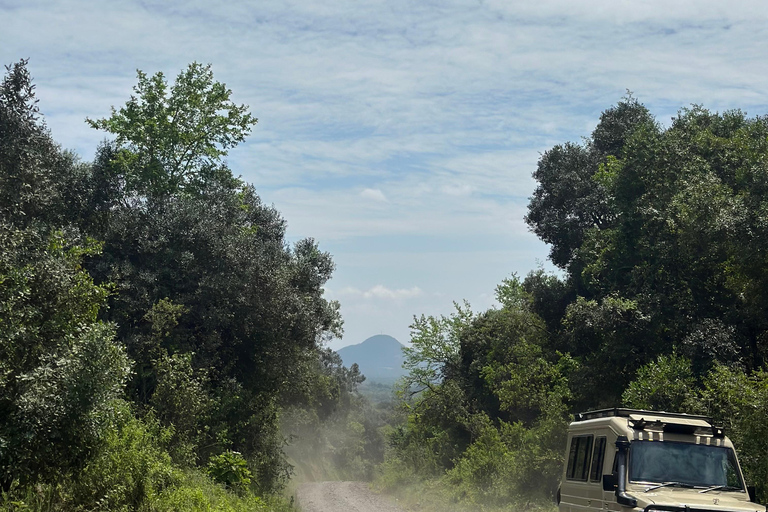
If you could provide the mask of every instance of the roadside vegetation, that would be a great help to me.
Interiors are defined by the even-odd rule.
[[[13,510],[283,510],[291,505],[280,493],[290,475],[279,418],[286,405],[298,401],[330,411],[347,399],[356,381],[325,361],[324,341],[342,332],[338,304],[324,299],[323,288],[335,265],[312,238],[289,245],[285,239],[285,221],[274,208],[263,204],[252,186],[236,178],[223,159],[229,149],[242,141],[256,121],[245,106],[233,103],[225,85],[214,80],[210,67],[193,63],[170,84],[161,73],[150,76],[140,72],[131,99],[105,118],[87,121],[112,136],[97,147],[90,163],[58,146],[44,123],[26,61],[9,66],[0,86],[0,508]]]
[[[458,304],[451,316],[415,318],[406,364],[411,372],[403,384],[398,423],[389,436],[389,451],[377,477],[378,487],[395,492],[401,488],[415,510],[473,509],[524,510],[553,508],[564,455],[566,426],[576,411],[619,406],[706,414],[725,427],[736,445],[749,484],[756,486],[759,501],[768,500],[768,435],[768,378],[765,371],[768,360],[768,194],[768,118],[749,118],[739,110],[716,114],[696,105],[680,111],[668,127],[662,127],[631,94],[603,113],[592,135],[581,143],[559,144],[543,154],[534,175],[538,183],[525,218],[533,232],[551,246],[550,260],[562,270],[557,276],[536,269],[524,277],[512,276],[496,288],[499,307],[475,313],[468,304]]]
[[[142,74],[127,104],[88,124],[109,134],[89,162],[60,147],[44,125],[25,60],[8,67],[0,88],[0,509],[54,511],[72,510],[292,510],[285,486],[302,480],[369,479],[380,491],[397,493],[413,510],[551,510],[561,471],[567,425],[577,411],[620,405],[707,414],[725,427],[737,446],[746,475],[761,500],[768,499],[768,317],[768,120],[738,112],[712,113],[697,105],[683,110],[664,128],[630,95],[603,113],[592,135],[581,143],[559,144],[543,154],[533,177],[538,181],[525,221],[549,246],[558,275],[539,270],[504,280],[496,289],[498,306],[483,312],[459,302],[450,316],[416,317],[396,400],[378,386],[368,399],[357,390],[365,377],[323,344],[343,330],[338,304],[324,298],[323,287],[334,271],[333,259],[310,238],[288,245],[282,216],[228,168],[223,158],[257,123],[246,106],[232,103],[230,90],[214,79],[210,67],[193,63],[170,84],[162,74]]]

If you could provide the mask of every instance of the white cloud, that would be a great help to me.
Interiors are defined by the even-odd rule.
[[[377,202],[381,202],[383,203],[387,202],[387,198],[380,189],[373,189],[367,188],[360,192],[360,197]]]
[[[382,285],[377,285],[363,293],[363,297],[368,298],[390,299],[397,300],[413,298],[422,295],[422,291],[419,287],[414,287],[407,289],[391,289],[387,288]]]
[[[105,134],[88,128],[82,119],[108,116],[110,105],[120,106],[130,95],[137,67],[149,73],[162,70],[171,79],[191,61],[212,62],[215,75],[232,89],[235,102],[249,104],[259,123],[246,143],[229,154],[229,165],[286,216],[291,237],[313,236],[323,245],[344,243],[336,276],[359,293],[346,295],[370,306],[374,298],[407,297],[413,288],[368,288],[371,276],[393,284],[421,257],[423,280],[408,280],[431,292],[403,303],[415,304],[440,289],[447,302],[478,293],[466,279],[460,287],[443,290],[440,286],[466,269],[489,268],[489,277],[482,287],[490,293],[489,281],[514,269],[524,274],[526,260],[546,257],[546,247],[533,239],[522,219],[535,185],[531,177],[540,153],[556,144],[588,136],[601,111],[617,101],[628,87],[664,124],[681,107],[695,102],[717,111],[740,107],[753,115],[766,113],[768,14],[763,1],[723,2],[719,0],[648,1],[610,0],[546,0],[531,2],[448,0],[439,3],[387,0],[322,2],[318,0],[234,0],[221,5],[203,1],[157,0],[94,3],[83,0],[7,0],[0,3],[0,59],[4,65],[28,56],[42,110],[56,140],[89,160]],[[386,246],[396,240],[401,247],[416,240],[427,240],[391,265],[382,266],[392,254],[372,258],[368,245]],[[434,238],[453,251],[466,250],[452,277],[433,270],[449,249],[428,247]],[[384,306],[359,309],[343,304],[344,311],[368,320],[346,319],[358,332],[384,315]],[[473,250],[474,238],[499,241],[491,264],[487,252]],[[511,268],[509,247],[532,246]],[[436,302],[418,305],[437,313]],[[422,312],[402,310],[398,318]]]
[[[366,290],[362,290],[352,287],[346,287],[339,290],[338,294],[342,297],[346,296],[351,297],[361,297],[365,299],[405,300],[422,296],[423,292],[420,288],[415,286],[410,288],[391,289],[379,284]]]
[[[441,186],[440,191],[444,194],[450,196],[459,197],[468,196],[472,194],[475,189],[472,185],[465,183],[452,183]]]

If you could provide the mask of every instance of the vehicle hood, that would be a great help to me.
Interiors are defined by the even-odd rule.
[[[750,502],[747,493],[743,492],[723,491],[711,491],[704,493],[699,493],[700,489],[662,488],[645,493],[641,490],[627,491],[637,498],[637,506],[643,508],[652,505],[658,505],[670,507],[676,507],[717,511],[766,512],[765,506]]]

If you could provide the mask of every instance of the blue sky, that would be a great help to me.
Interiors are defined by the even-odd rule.
[[[616,103],[629,88],[664,124],[681,108],[696,102],[716,111],[739,108],[755,116],[768,111],[768,7],[763,2],[683,1],[440,1],[370,0],[225,2],[28,0],[0,0],[0,58],[5,65],[28,57],[44,116],[56,140],[89,161],[104,134],[88,128],[83,119],[104,117],[127,100],[139,69],[150,74],[161,70],[171,79],[192,61],[212,64],[216,78],[231,87],[236,103],[247,103],[259,121],[248,141],[230,153],[228,164],[286,217],[291,240],[312,236],[335,258],[337,269],[325,292],[342,303],[346,335],[330,343],[333,348],[360,342],[373,334],[387,333],[407,343],[412,315],[450,313],[453,301],[468,300],[476,310],[492,307],[494,286],[515,271],[521,275],[541,265],[548,269],[547,247],[529,232],[522,219],[535,184],[531,177],[540,154],[554,145],[590,135],[601,111]]]

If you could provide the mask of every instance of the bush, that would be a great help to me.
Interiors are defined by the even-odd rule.
[[[699,396],[699,410],[712,416],[716,423],[725,427],[726,433],[734,443],[748,484],[755,485],[758,501],[763,504],[768,497],[768,468],[765,455],[768,451],[768,373],[761,370],[748,374],[739,368],[722,365],[716,365],[705,378],[703,388]]]
[[[36,475],[47,477],[79,470],[83,460],[100,442],[110,422],[111,401],[122,395],[122,387],[129,373],[129,363],[123,349],[113,342],[113,329],[107,325],[98,323],[84,329],[78,336],[69,336],[63,347],[42,357],[40,366],[15,378],[18,392],[11,414],[4,420],[4,429],[7,433],[6,446],[0,445],[0,460],[7,461],[7,476],[24,480],[34,479]]]
[[[456,500],[466,500],[476,503],[498,503],[509,500],[516,491],[514,483],[510,478],[515,476],[512,454],[502,440],[498,430],[489,426],[476,441],[466,449],[454,467],[446,473],[446,480],[452,489]]]
[[[625,406],[641,409],[675,412],[691,411],[695,406],[696,383],[692,371],[691,363],[688,359],[672,354],[668,356],[659,356],[657,360],[642,367],[638,370],[636,380],[632,381],[622,395],[622,401]]]
[[[172,436],[172,429],[163,429],[151,414],[143,420],[133,417],[127,403],[116,404],[117,420],[115,427],[108,431],[102,448],[86,465],[84,469],[75,479],[73,502],[80,508],[89,509],[123,510],[121,509],[140,510],[154,500],[165,490],[178,484],[181,476],[163,445]]]
[[[242,457],[234,452],[226,452],[215,459],[213,472],[222,483],[216,483],[203,472],[189,468],[183,469],[175,465],[164,447],[174,435],[172,429],[162,427],[151,414],[142,420],[134,417],[128,404],[120,401],[111,404],[111,414],[115,422],[105,435],[103,443],[88,461],[81,474],[64,476],[56,482],[41,481],[34,484],[22,485],[16,480],[8,491],[0,493],[0,511],[74,512],[95,510],[114,511],[169,512],[173,511],[198,512],[241,512],[292,511],[291,505],[283,498],[276,496],[261,498],[248,493],[249,473]]]
[[[212,456],[210,459],[207,470],[208,475],[216,482],[223,484],[228,488],[241,492],[248,488],[251,482],[252,474],[246,461],[239,452],[228,450],[221,454]]]
[[[114,341],[115,333],[112,325],[96,321],[96,315],[108,291],[106,286],[97,286],[81,266],[84,256],[98,253],[99,245],[91,240],[83,242],[76,234],[16,229],[0,221],[0,372],[0,481],[6,489],[17,478],[23,484],[42,478],[55,478],[80,469],[85,458],[97,445],[108,422],[104,415],[110,401],[121,396],[123,386],[129,374],[130,364],[123,348]]]
[[[174,435],[169,446],[169,450],[175,462],[187,466],[194,466],[200,456],[200,450],[202,446],[210,444],[205,442],[206,429],[210,429],[211,415],[214,404],[206,388],[208,382],[203,372],[194,370],[192,364],[192,353],[171,355],[163,354],[155,362],[157,381],[150,403],[163,425],[173,425]]]
[[[279,498],[264,499],[250,495],[238,495],[229,491],[223,486],[213,482],[201,472],[193,470],[184,470],[180,484],[169,488],[162,492],[153,504],[153,510],[160,512],[248,512],[287,511],[291,508],[283,499]]]

